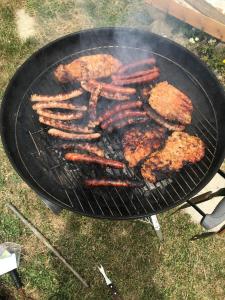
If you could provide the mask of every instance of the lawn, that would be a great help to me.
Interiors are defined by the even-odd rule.
[[[11,241],[21,244],[22,248],[20,271],[27,295],[38,300],[57,299],[110,299],[101,275],[96,268],[98,264],[102,263],[115,283],[124,299],[130,300],[193,299],[200,300],[225,299],[225,280],[224,237],[214,237],[190,243],[189,238],[198,233],[202,232],[202,228],[191,223],[188,216],[180,213],[172,216],[168,212],[160,215],[159,218],[164,235],[164,242],[160,244],[150,225],[137,221],[123,221],[117,222],[96,220],[73,214],[65,210],[58,216],[54,216],[15,172],[8,161],[0,144],[0,195],[1,199],[0,208],[1,213],[0,222],[0,242]],[[1,72],[0,87],[1,98],[9,80],[19,65],[32,53],[47,42],[61,35],[82,29],[94,27],[123,25],[147,29],[153,17],[152,10],[141,1],[128,0],[124,1],[89,0],[83,1],[61,0],[1,0],[0,5],[0,68]],[[179,29],[189,38],[198,36],[200,41],[186,45],[204,60],[218,76],[224,85],[225,79],[224,65],[223,61],[225,54],[214,51],[218,42],[204,34],[179,22]],[[80,283],[45,246],[40,243],[27,228],[4,207],[6,202],[13,202],[23,214],[36,225],[39,229],[66,258],[70,263],[90,284],[90,288],[86,289]],[[23,8],[36,20],[36,35],[24,41],[20,40],[16,26],[16,11]],[[8,290],[17,299],[17,293],[7,275],[0,278],[0,300],[4,290]],[[173,24],[177,22],[172,18],[168,18],[168,23]]]

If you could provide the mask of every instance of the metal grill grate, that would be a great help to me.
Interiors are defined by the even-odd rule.
[[[154,53],[160,66],[165,72],[168,68],[174,74],[178,73],[173,80],[175,86],[182,86],[185,82],[192,93],[191,97],[194,103],[193,123],[186,129],[190,133],[199,136],[206,145],[206,154],[202,161],[193,165],[187,165],[178,173],[155,184],[145,183],[145,187],[132,190],[124,188],[115,188],[103,189],[97,188],[93,190],[83,188],[81,182],[82,178],[99,175],[99,170],[85,166],[73,165],[63,160],[59,152],[53,150],[52,140],[47,134],[47,126],[40,126],[36,114],[32,110],[29,99],[31,94],[35,93],[46,94],[54,94],[68,91],[68,87],[56,83],[52,78],[52,72],[59,61],[41,73],[26,93],[17,113],[16,131],[17,149],[26,168],[41,189],[48,193],[51,198],[68,208],[81,213],[95,216],[116,218],[135,217],[156,213],[166,208],[174,206],[185,198],[199,185],[206,175],[213,161],[217,145],[217,135],[216,120],[212,105],[206,93],[194,78],[180,66],[163,56]],[[75,53],[63,59],[63,63],[84,55],[104,52],[119,55],[121,49],[131,53],[130,57],[153,54],[149,51],[130,47],[107,46],[90,49]],[[112,137],[105,134],[101,143],[104,147],[108,156],[115,159],[123,160],[123,154],[121,150],[119,136]],[[123,177],[142,180],[140,173],[128,167],[123,171],[106,168],[106,174],[118,177]],[[24,141],[20,139],[25,135],[28,143],[33,145],[31,151],[24,153]],[[49,189],[45,185],[45,180],[51,180],[53,187]],[[160,80],[166,80],[166,72]],[[81,102],[89,100],[82,97]],[[29,118],[25,118],[24,113],[26,109],[26,114]],[[57,188],[57,194],[53,190]],[[71,88],[76,87],[76,83]],[[33,166],[32,161],[37,169]]]

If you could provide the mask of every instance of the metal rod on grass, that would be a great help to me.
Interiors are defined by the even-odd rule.
[[[36,237],[42,241],[48,248],[49,249],[61,260],[64,264],[82,283],[85,287],[89,287],[85,280],[78,274],[64,258],[49,242],[38,229],[37,229],[20,213],[15,206],[10,203],[7,203],[6,206],[13,211],[16,216],[34,233]]]

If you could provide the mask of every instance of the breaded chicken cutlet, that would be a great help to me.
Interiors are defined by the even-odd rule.
[[[187,133],[183,132],[173,132],[171,136],[167,140],[165,146],[162,150],[157,151],[150,155],[148,159],[144,162],[141,169],[141,173],[144,178],[149,181],[153,183],[157,181],[157,173],[165,173],[176,172],[180,170],[186,163],[195,163],[199,161],[204,157],[205,153],[205,146],[202,140],[196,136],[192,136]]]
[[[182,92],[166,81],[158,83],[151,91],[151,94],[149,99],[149,103],[152,108],[159,114],[166,119],[172,121],[177,121],[184,125],[187,125],[191,123],[191,117],[193,109],[192,103],[189,97]]]
[[[129,162],[129,167],[134,167],[142,160],[150,154],[158,149],[162,146],[164,142],[166,129],[158,126],[154,128],[147,128],[149,129],[143,128],[144,129],[138,128],[134,128],[125,132],[122,141],[125,159]]]

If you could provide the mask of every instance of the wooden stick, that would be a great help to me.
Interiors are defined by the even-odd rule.
[[[64,258],[49,242],[41,232],[37,229],[20,213],[15,206],[10,203],[7,203],[6,206],[11,210],[12,210],[17,217],[34,233],[36,237],[44,243],[47,247],[49,249],[61,260],[64,264],[82,283],[85,287],[89,287],[85,280],[78,274]]]
[[[225,25],[222,23],[214,19],[204,15],[195,10],[188,8],[190,7],[185,7],[174,0],[164,1],[166,0],[145,0],[145,2],[171,15],[199,29],[204,31],[213,36],[224,41],[225,41]]]
[[[209,17],[224,24],[225,24],[225,15],[212,5],[205,0],[184,0],[189,4],[193,7],[193,8],[197,10],[204,15]]]

